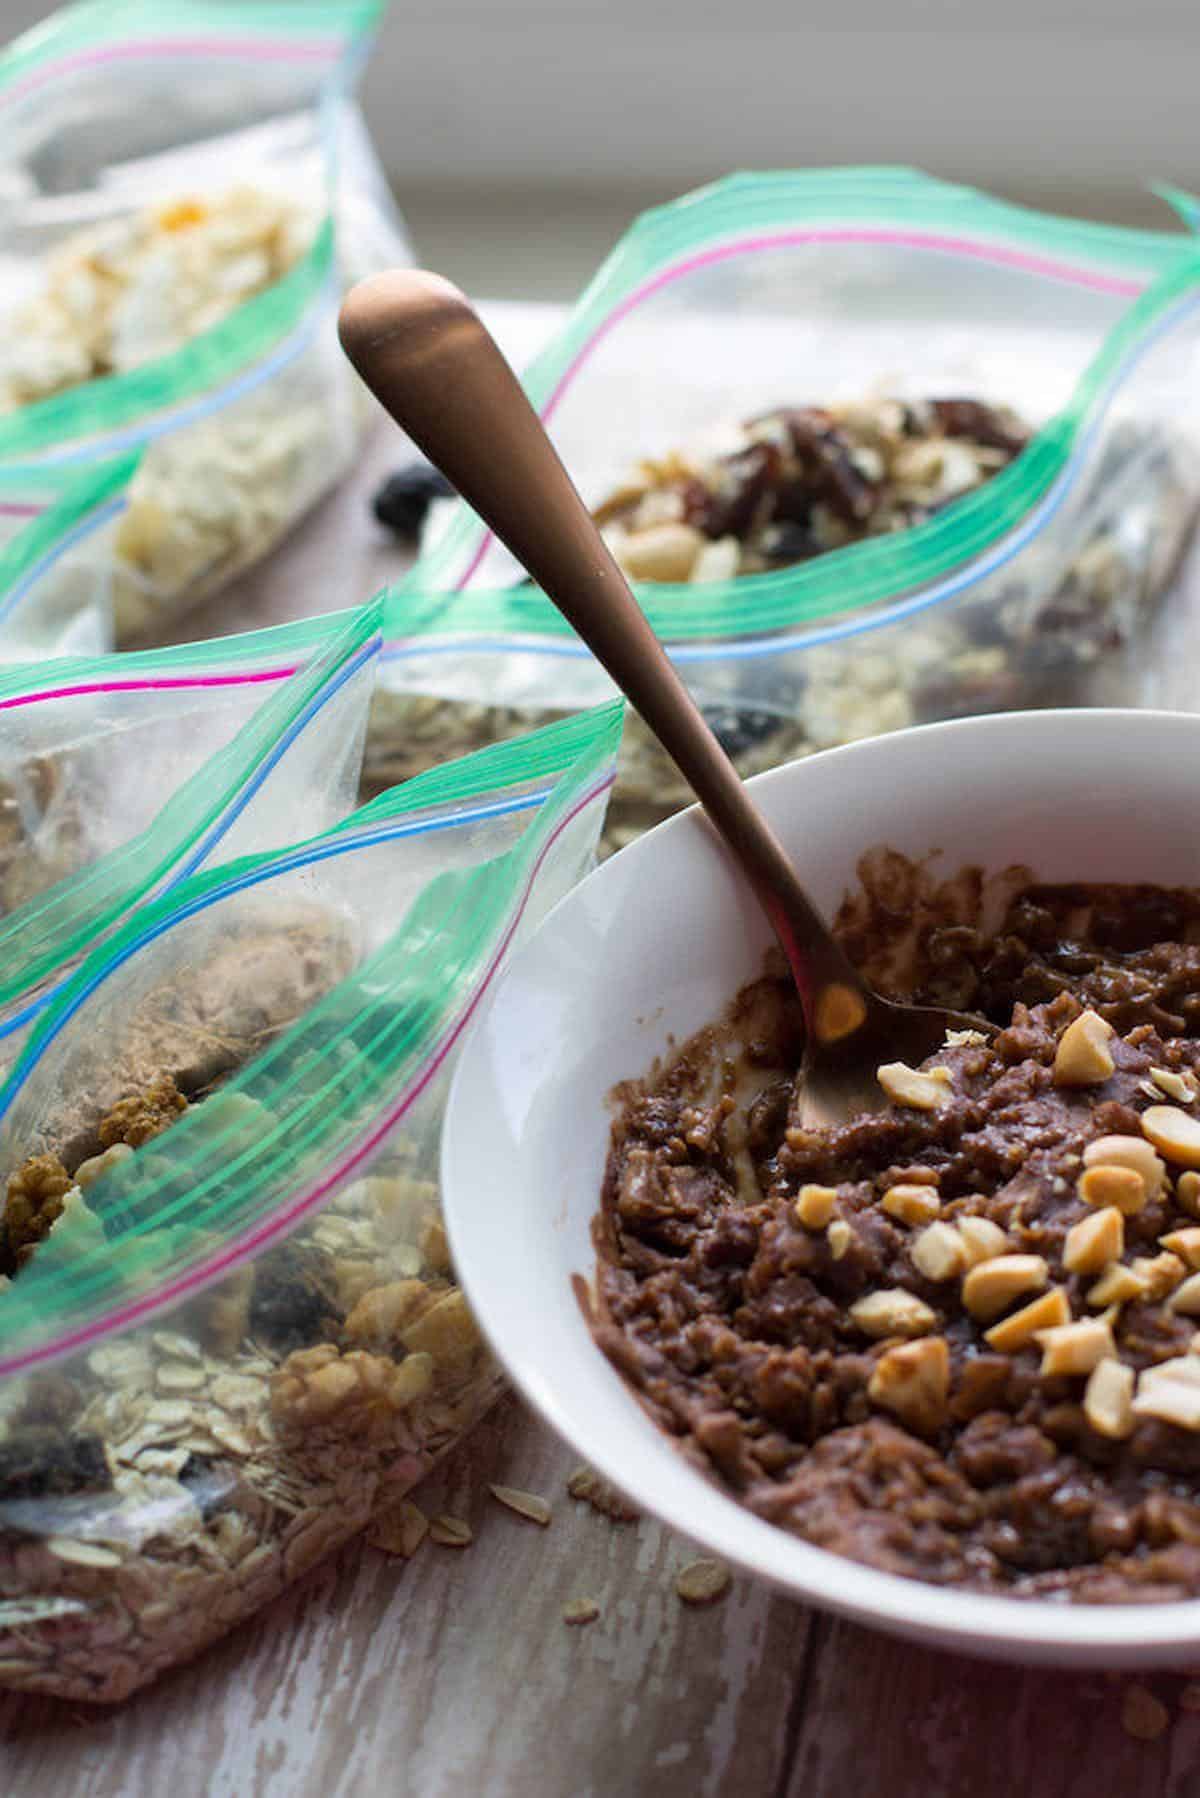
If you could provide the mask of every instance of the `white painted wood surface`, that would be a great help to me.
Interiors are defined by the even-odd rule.
[[[462,1552],[426,1544],[409,1564],[355,1542],[252,1623],[116,1710],[13,1697],[0,1698],[0,1793],[65,1798],[410,1798],[632,1798],[665,1792],[719,1798],[1011,1798],[1200,1798],[1200,1716],[1179,1709],[1180,1677],[1151,1680],[1176,1721],[1155,1743],[1133,1741],[1119,1721],[1123,1681],[990,1666],[922,1651],[816,1615],[741,1578],[714,1607],[688,1611],[673,1593],[673,1574],[693,1551],[653,1520],[616,1526],[565,1494],[573,1459],[514,1399],[505,1401],[416,1495],[429,1515],[445,1510],[471,1518],[476,1541]],[[351,484],[312,516],[268,567],[188,625],[196,635],[246,627],[346,603],[399,572],[404,560],[369,522],[367,496],[396,457],[395,440],[380,434]],[[1195,554],[1150,649],[1143,695],[1161,704],[1195,707],[1200,570]],[[544,1494],[554,1511],[545,1531],[512,1515],[488,1496],[493,1480]],[[561,1607],[581,1595],[599,1601],[600,1618],[583,1628],[566,1626]]]

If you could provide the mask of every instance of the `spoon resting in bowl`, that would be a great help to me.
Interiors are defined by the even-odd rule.
[[[405,270],[373,276],[352,289],[341,307],[338,333],[349,360],[386,410],[514,555],[583,640],[675,762],[752,889],[785,952],[802,1005],[807,1029],[797,1122],[812,1128],[832,1126],[880,1103],[877,1068],[887,1062],[918,1063],[943,1045],[948,1030],[992,1028],[978,1018],[938,1008],[903,1005],[881,998],[860,978],[803,888],[787,853],[762,815],[651,629],[516,377],[478,316],[457,288],[434,274]]]

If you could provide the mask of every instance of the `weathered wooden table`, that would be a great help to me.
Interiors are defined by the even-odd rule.
[[[640,1793],[737,1794],[739,1798],[910,1798],[1109,1798],[1200,1798],[1200,1720],[1181,1676],[1152,1676],[1143,1683],[1166,1702],[1172,1722],[1154,1741],[1136,1740],[1121,1722],[1129,1679],[992,1666],[914,1648],[812,1612],[740,1577],[715,1606],[689,1610],[674,1594],[673,1574],[693,1553],[685,1541],[651,1520],[616,1525],[565,1493],[574,1457],[516,1401],[508,1398],[415,1495],[426,1511],[468,1516],[476,1539],[463,1551],[426,1544],[409,1563],[355,1542],[255,1621],[118,1709],[90,1709],[13,1696],[0,1700],[0,1792],[72,1798],[328,1798],[380,1792],[403,1798],[632,1798]],[[369,520],[367,496],[397,456],[395,438],[380,434],[349,485],[307,521],[266,569],[188,621],[188,635],[214,635],[352,602],[400,572],[404,560]],[[1154,642],[1143,697],[1190,710],[1200,701],[1194,650],[1200,630],[1200,563],[1195,554]],[[490,1481],[543,1493],[554,1509],[548,1530],[523,1521],[490,1498]],[[601,1613],[589,1626],[568,1627],[561,1609],[575,1597],[594,1598]]]

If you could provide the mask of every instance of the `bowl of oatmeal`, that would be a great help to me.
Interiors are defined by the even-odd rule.
[[[877,1107],[836,1132],[806,1132],[793,1106],[804,1028],[766,927],[696,810],[666,823],[599,870],[560,905],[514,961],[469,1040],[455,1079],[443,1148],[448,1221],[456,1262],[477,1315],[522,1392],[603,1476],[714,1553],[805,1600],[890,1630],[981,1655],[1104,1665],[1194,1661],[1200,1637],[1200,847],[1192,769],[1200,748],[1200,718],[1144,712],[1078,711],[973,718],[849,746],[759,776],[755,793],[847,947],[878,987],[979,1013],[989,1028],[953,1037],[921,1068],[882,1064]]]

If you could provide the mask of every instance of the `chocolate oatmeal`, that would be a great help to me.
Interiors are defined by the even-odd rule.
[[[842,940],[881,988],[981,1012],[999,1027],[994,1037],[958,1032],[921,1068],[881,1067],[879,1109],[833,1130],[810,1131],[792,1120],[804,1029],[789,977],[771,963],[718,1024],[694,1038],[648,1079],[621,1089],[598,1222],[598,1340],[651,1414],[695,1462],[756,1514],[817,1545],[901,1575],[992,1592],[1103,1602],[1164,1600],[1200,1594],[1200,894],[1140,887],[1048,887],[1010,879],[1006,902],[971,871],[940,887],[920,867],[883,855],[865,865],[864,891],[842,909]]]

